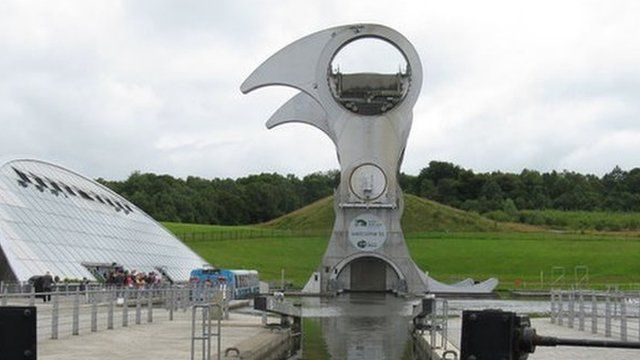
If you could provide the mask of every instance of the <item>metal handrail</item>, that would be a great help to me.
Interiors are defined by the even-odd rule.
[[[229,300],[228,291],[224,291],[215,287],[199,286],[166,285],[161,287],[131,288],[102,287],[96,288],[91,288],[81,291],[77,288],[72,291],[65,291],[59,288],[55,291],[45,292],[11,293],[5,292],[0,294],[0,306],[27,305],[31,306],[42,303],[39,307],[38,316],[38,334],[42,337],[48,337],[54,340],[60,338],[61,334],[78,335],[86,329],[92,332],[96,332],[102,329],[114,329],[116,325],[129,326],[129,321],[135,319],[135,325],[142,323],[143,313],[145,313],[147,323],[152,323],[154,319],[154,311],[164,309],[170,321],[174,320],[174,312],[179,309],[186,311],[189,307],[206,299],[210,301],[217,294],[224,294],[219,296],[224,313],[228,317]],[[120,324],[115,320],[120,314],[122,320]],[[130,319],[133,312],[134,319]]]
[[[632,339],[640,340],[640,293],[635,292],[578,290],[552,290],[550,294],[551,306],[551,322],[560,325],[565,325],[572,327],[576,318],[578,319],[578,331],[589,331],[594,334],[601,333],[606,337],[617,337],[624,342]]]

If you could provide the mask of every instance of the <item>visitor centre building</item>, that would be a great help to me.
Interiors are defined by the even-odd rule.
[[[76,280],[84,278],[100,282],[105,273],[114,268],[159,273],[171,281],[188,281],[191,269],[202,267],[206,262],[160,224],[127,200],[99,183],[57,165],[33,159],[18,159],[8,161],[0,165],[0,280],[7,282],[28,281],[32,276],[41,275],[48,271],[59,278]]]

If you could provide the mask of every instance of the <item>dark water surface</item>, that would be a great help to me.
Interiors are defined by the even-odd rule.
[[[313,337],[304,343],[311,341],[315,344],[303,350],[303,359],[357,360],[362,359],[411,359],[410,329],[412,306],[418,303],[418,299],[407,299],[390,294],[372,293],[348,293],[330,298],[301,298],[303,316],[306,322],[313,322],[306,328],[313,329],[304,335]],[[545,313],[549,311],[549,301],[498,300],[474,299],[472,300],[449,300],[449,307],[451,316],[460,316],[462,310],[496,308],[519,313]]]
[[[370,293],[350,293],[331,298],[302,298],[304,321],[313,321],[319,323],[326,350],[332,359],[354,360],[359,359],[402,359],[408,344],[409,336],[411,307],[414,302],[390,294]],[[304,355],[305,359],[319,359],[318,354],[308,353],[313,350],[308,348]]]

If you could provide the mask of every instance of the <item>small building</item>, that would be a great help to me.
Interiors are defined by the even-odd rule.
[[[61,279],[77,280],[84,278],[100,282],[112,268],[160,273],[170,281],[188,281],[191,269],[201,267],[207,262],[191,250],[159,223],[129,201],[102,185],[77,173],[54,164],[32,159],[16,159],[0,165],[0,280],[7,282],[26,281],[33,276],[42,275],[47,271]]]

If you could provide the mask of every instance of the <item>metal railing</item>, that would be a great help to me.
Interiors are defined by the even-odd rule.
[[[182,240],[187,242],[206,241],[238,240],[245,239],[276,238],[309,237],[328,237],[331,235],[331,231],[317,230],[311,230],[307,229],[303,230],[287,230],[264,228],[245,229],[240,228],[226,231],[196,232],[175,232],[175,235]]]
[[[211,360],[211,336],[217,339],[216,343],[217,359],[221,359],[221,339],[222,335],[221,328],[221,322],[223,318],[228,318],[228,307],[224,304],[228,304],[227,298],[228,292],[222,292],[212,293],[210,292],[205,294],[199,303],[196,303],[191,306],[192,311],[191,326],[191,346],[190,359],[195,360],[197,351],[196,346],[196,342],[201,342],[201,360]],[[212,320],[216,319],[216,331],[213,332]],[[200,313],[200,320],[197,319],[198,310]]]
[[[419,332],[421,336],[427,331],[429,338],[429,343],[432,349],[441,349],[446,351],[448,347],[448,328],[449,310],[448,301],[445,299],[427,296],[422,300],[420,304],[414,306],[413,315],[413,323],[414,331]]]
[[[228,296],[215,296],[224,291],[218,288],[171,285],[166,286],[137,288],[122,288],[91,286],[81,291],[79,286],[69,290],[59,287],[50,292],[10,292],[7,286],[0,295],[0,306],[37,306],[37,333],[39,339],[58,339],[65,336],[113,329],[117,327],[127,327],[133,324],[151,323],[158,320],[159,316],[170,321],[174,320],[174,312],[181,310],[185,312],[195,304],[209,303],[215,299],[223,299],[222,309],[228,312]]]
[[[208,241],[238,240],[247,239],[278,238],[300,238],[319,237],[328,239],[332,234],[333,230],[311,229],[280,229],[264,227],[265,228],[257,227],[253,228],[243,227],[233,228],[217,231],[175,231],[174,235],[183,241],[187,242]],[[439,232],[404,232],[404,238],[432,238]]]
[[[550,294],[551,300],[551,322],[556,324],[583,331],[589,331],[594,334],[600,333],[607,337],[614,337],[624,341],[631,340],[640,340],[640,292],[602,291],[572,290],[552,290]]]
[[[78,282],[60,282],[52,284],[51,292],[73,292],[77,290],[83,291],[86,290],[101,290],[107,288],[106,284],[90,283],[82,284]],[[0,294],[10,293],[11,294],[27,294],[35,291],[35,287],[32,283],[27,281],[21,282],[6,282],[0,281]]]

